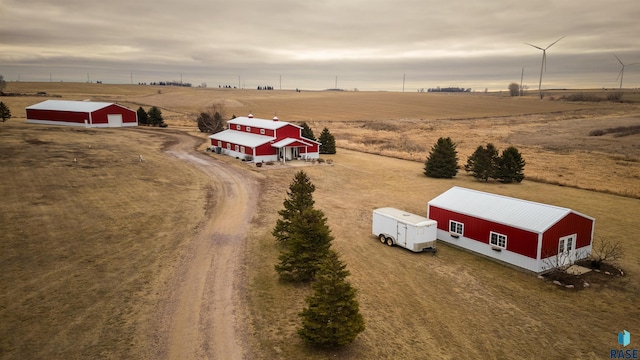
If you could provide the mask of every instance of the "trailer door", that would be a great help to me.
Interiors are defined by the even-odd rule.
[[[397,222],[397,244],[406,247],[407,228],[407,224]]]

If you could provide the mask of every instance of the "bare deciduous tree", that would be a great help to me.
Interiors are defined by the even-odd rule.
[[[214,103],[207,109],[201,112],[198,117],[197,120],[198,127],[201,132],[216,133],[224,130],[225,107],[223,103]]]
[[[623,257],[623,248],[620,242],[609,239],[610,238],[600,237],[597,243],[593,245],[592,254],[593,264],[595,268],[599,268],[603,262],[615,262]]]

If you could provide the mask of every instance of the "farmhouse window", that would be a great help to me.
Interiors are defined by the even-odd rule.
[[[506,248],[507,238],[507,236],[505,235],[493,232],[490,232],[490,244],[501,248]]]
[[[243,146],[240,147],[240,152],[244,154],[245,152],[245,147]]]
[[[231,149],[231,144],[229,143],[227,143],[227,149],[231,150],[229,149]]]
[[[251,127],[249,126],[247,126],[246,129],[247,132],[251,132]]]
[[[218,147],[222,147],[222,141],[218,140]]]
[[[450,219],[449,228],[450,233],[458,234],[459,235],[463,235],[463,230],[464,226],[463,223],[458,222],[451,220]]]
[[[235,146],[234,148],[237,153],[239,150],[239,145],[235,145]]]
[[[241,130],[241,125],[236,125],[236,129],[239,130]]]
[[[260,134],[264,135],[265,133],[265,129],[260,129]]]

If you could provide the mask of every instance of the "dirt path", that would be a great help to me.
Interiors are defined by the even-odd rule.
[[[214,187],[211,201],[214,207],[209,209],[197,235],[188,245],[185,256],[181,261],[168,285],[169,290],[159,311],[155,353],[153,357],[169,359],[242,359],[246,352],[240,334],[237,314],[239,301],[238,292],[242,285],[241,268],[245,245],[245,231],[255,211],[257,199],[257,183],[251,174],[242,172],[204,155],[193,149],[202,142],[193,136],[176,133],[172,135],[177,141],[168,145],[166,153],[190,163],[210,176]]]

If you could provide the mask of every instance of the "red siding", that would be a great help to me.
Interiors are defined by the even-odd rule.
[[[265,144],[261,145],[256,148],[256,156],[257,156],[275,155],[277,153],[277,149],[272,147],[270,142]]]
[[[289,124],[285,126],[276,130],[276,133],[277,141],[287,138],[301,138],[301,129],[293,125]]]
[[[575,213],[570,213],[547,230],[543,235],[543,241],[541,253],[541,257],[544,258],[557,255],[558,250],[559,238],[577,233],[576,244],[576,249],[590,245],[592,236],[593,220],[586,218]]]
[[[84,124],[85,120],[89,121],[89,114],[81,112],[61,111],[49,110],[27,109],[27,119],[36,120],[59,121]]]
[[[453,220],[464,224],[464,237],[484,243],[489,245],[490,232],[493,231],[507,236],[507,250],[516,253],[535,259],[537,255],[538,234],[536,233],[489,221],[447,210],[432,206],[429,206],[429,218],[438,222],[438,229],[449,232],[449,221]]]
[[[97,110],[92,113],[92,124],[108,124],[108,119],[107,115],[112,114],[122,114],[122,123],[135,123],[137,120],[137,113],[134,111],[114,104],[105,107],[101,109]]]

